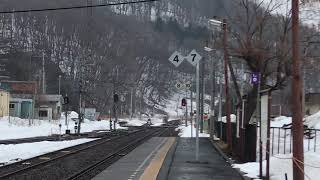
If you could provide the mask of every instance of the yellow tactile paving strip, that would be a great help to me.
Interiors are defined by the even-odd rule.
[[[140,176],[139,180],[156,180],[161,167],[170,148],[174,143],[176,140],[176,138],[174,137],[169,137],[165,145],[162,146],[148,166],[145,170],[143,174]]]

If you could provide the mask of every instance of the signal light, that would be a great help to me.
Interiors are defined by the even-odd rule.
[[[186,99],[182,99],[181,105],[184,106],[188,105],[187,104],[187,103]]]
[[[119,97],[118,94],[114,94],[113,99],[114,99],[114,103],[117,103],[119,101]]]

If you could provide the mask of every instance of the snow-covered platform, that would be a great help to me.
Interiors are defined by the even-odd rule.
[[[243,180],[242,176],[226,162],[224,158],[215,150],[208,138],[200,138],[200,145],[199,162],[195,162],[195,138],[169,138],[157,137],[149,140],[121,159],[96,176],[93,180],[117,179],[118,180],[170,180],[185,179],[208,180]]]

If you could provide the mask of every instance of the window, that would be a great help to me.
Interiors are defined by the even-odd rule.
[[[39,110],[39,117],[48,117],[48,111],[46,110]]]
[[[15,108],[15,104],[11,103],[10,102],[9,107],[10,109],[14,109]]]

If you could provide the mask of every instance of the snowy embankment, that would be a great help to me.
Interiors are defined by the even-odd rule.
[[[52,121],[32,119],[23,119],[11,117],[4,117],[0,119],[0,140],[13,139],[25,138],[41,136],[47,136],[55,134],[64,134],[66,129],[70,129],[72,133],[74,130],[75,122],[73,119],[78,119],[78,114],[75,112],[71,112],[67,118],[68,126],[66,124],[64,113],[60,120]],[[58,141],[54,142],[50,141],[46,141],[30,143],[14,144],[4,145],[0,145],[0,166],[3,165],[12,163],[44,154],[91,141],[96,139],[76,139],[78,140]],[[81,126],[81,132],[90,132],[96,130],[109,130],[110,126],[110,120],[92,121],[85,119]],[[128,125],[135,126],[141,126],[146,123],[148,118],[143,118],[141,119],[131,119],[133,120],[126,119],[122,119],[118,121],[126,121]],[[150,118],[153,126],[159,126],[163,124],[163,120],[159,117]],[[120,127],[120,125],[116,123],[117,129],[127,129],[124,127]],[[61,127],[59,126],[61,123]]]
[[[55,134],[64,134],[66,129],[70,129],[72,133],[74,131],[75,121],[72,120],[72,118],[77,118],[77,113],[73,112],[68,116],[68,124],[66,126],[64,116],[59,120],[52,121],[32,119],[23,119],[12,117],[4,117],[0,119],[0,130],[1,134],[0,136],[0,140],[11,139],[25,138],[41,136],[47,136]],[[92,121],[85,119],[81,126],[81,132],[90,132],[96,130],[109,130],[110,126],[110,122],[107,120],[96,121]],[[117,128],[123,128],[117,124]],[[59,124],[62,124],[60,129]]]
[[[307,139],[304,140],[305,174],[305,179],[314,180],[318,179],[317,174],[320,167],[320,142],[315,142],[314,140],[310,141]],[[292,179],[292,153],[288,154],[275,154],[271,156],[270,163],[270,180],[280,180],[285,179],[285,175],[287,172],[288,179]],[[259,162],[249,162],[251,163],[238,164],[234,164],[233,167],[238,168],[243,172],[248,174],[245,175],[251,178],[258,178],[259,172]],[[319,112],[305,118],[303,123],[309,128],[320,129],[320,112]],[[274,119],[271,123],[271,127],[282,127],[292,123],[292,118],[290,117],[281,116]],[[284,138],[283,134],[280,134],[280,141],[282,144],[280,145],[281,153],[283,153],[282,150],[284,147],[283,137]],[[290,145],[290,141],[286,141],[285,151],[289,152]],[[317,139],[320,139],[320,134],[317,134]],[[314,147],[316,147],[316,152],[314,152]],[[264,161],[264,168],[266,164],[266,161]],[[275,143],[275,152],[277,147]],[[310,151],[308,149],[311,145]],[[279,134],[275,134],[275,138],[276,136]],[[274,132],[277,133],[277,131]]]
[[[272,157],[271,156],[270,163],[270,180],[284,180],[285,178],[285,173],[287,173],[288,179],[293,179],[292,174],[292,154],[281,155],[279,154]],[[317,180],[318,178],[318,173],[320,166],[320,153],[309,152],[305,152],[304,156],[305,160],[305,175],[306,173],[305,179],[312,180]],[[245,176],[257,179],[259,174],[259,162],[249,162],[251,163],[239,164],[234,164],[233,167],[235,168],[239,168],[242,172],[247,173]],[[266,161],[264,161],[262,166],[266,167]]]
[[[4,145],[0,145],[0,166],[1,166],[19,161],[37,156],[62,149],[73,146],[91,141],[95,140],[97,139],[76,139],[78,140],[60,141],[53,142],[51,141],[45,141],[32,143],[14,144]]]

